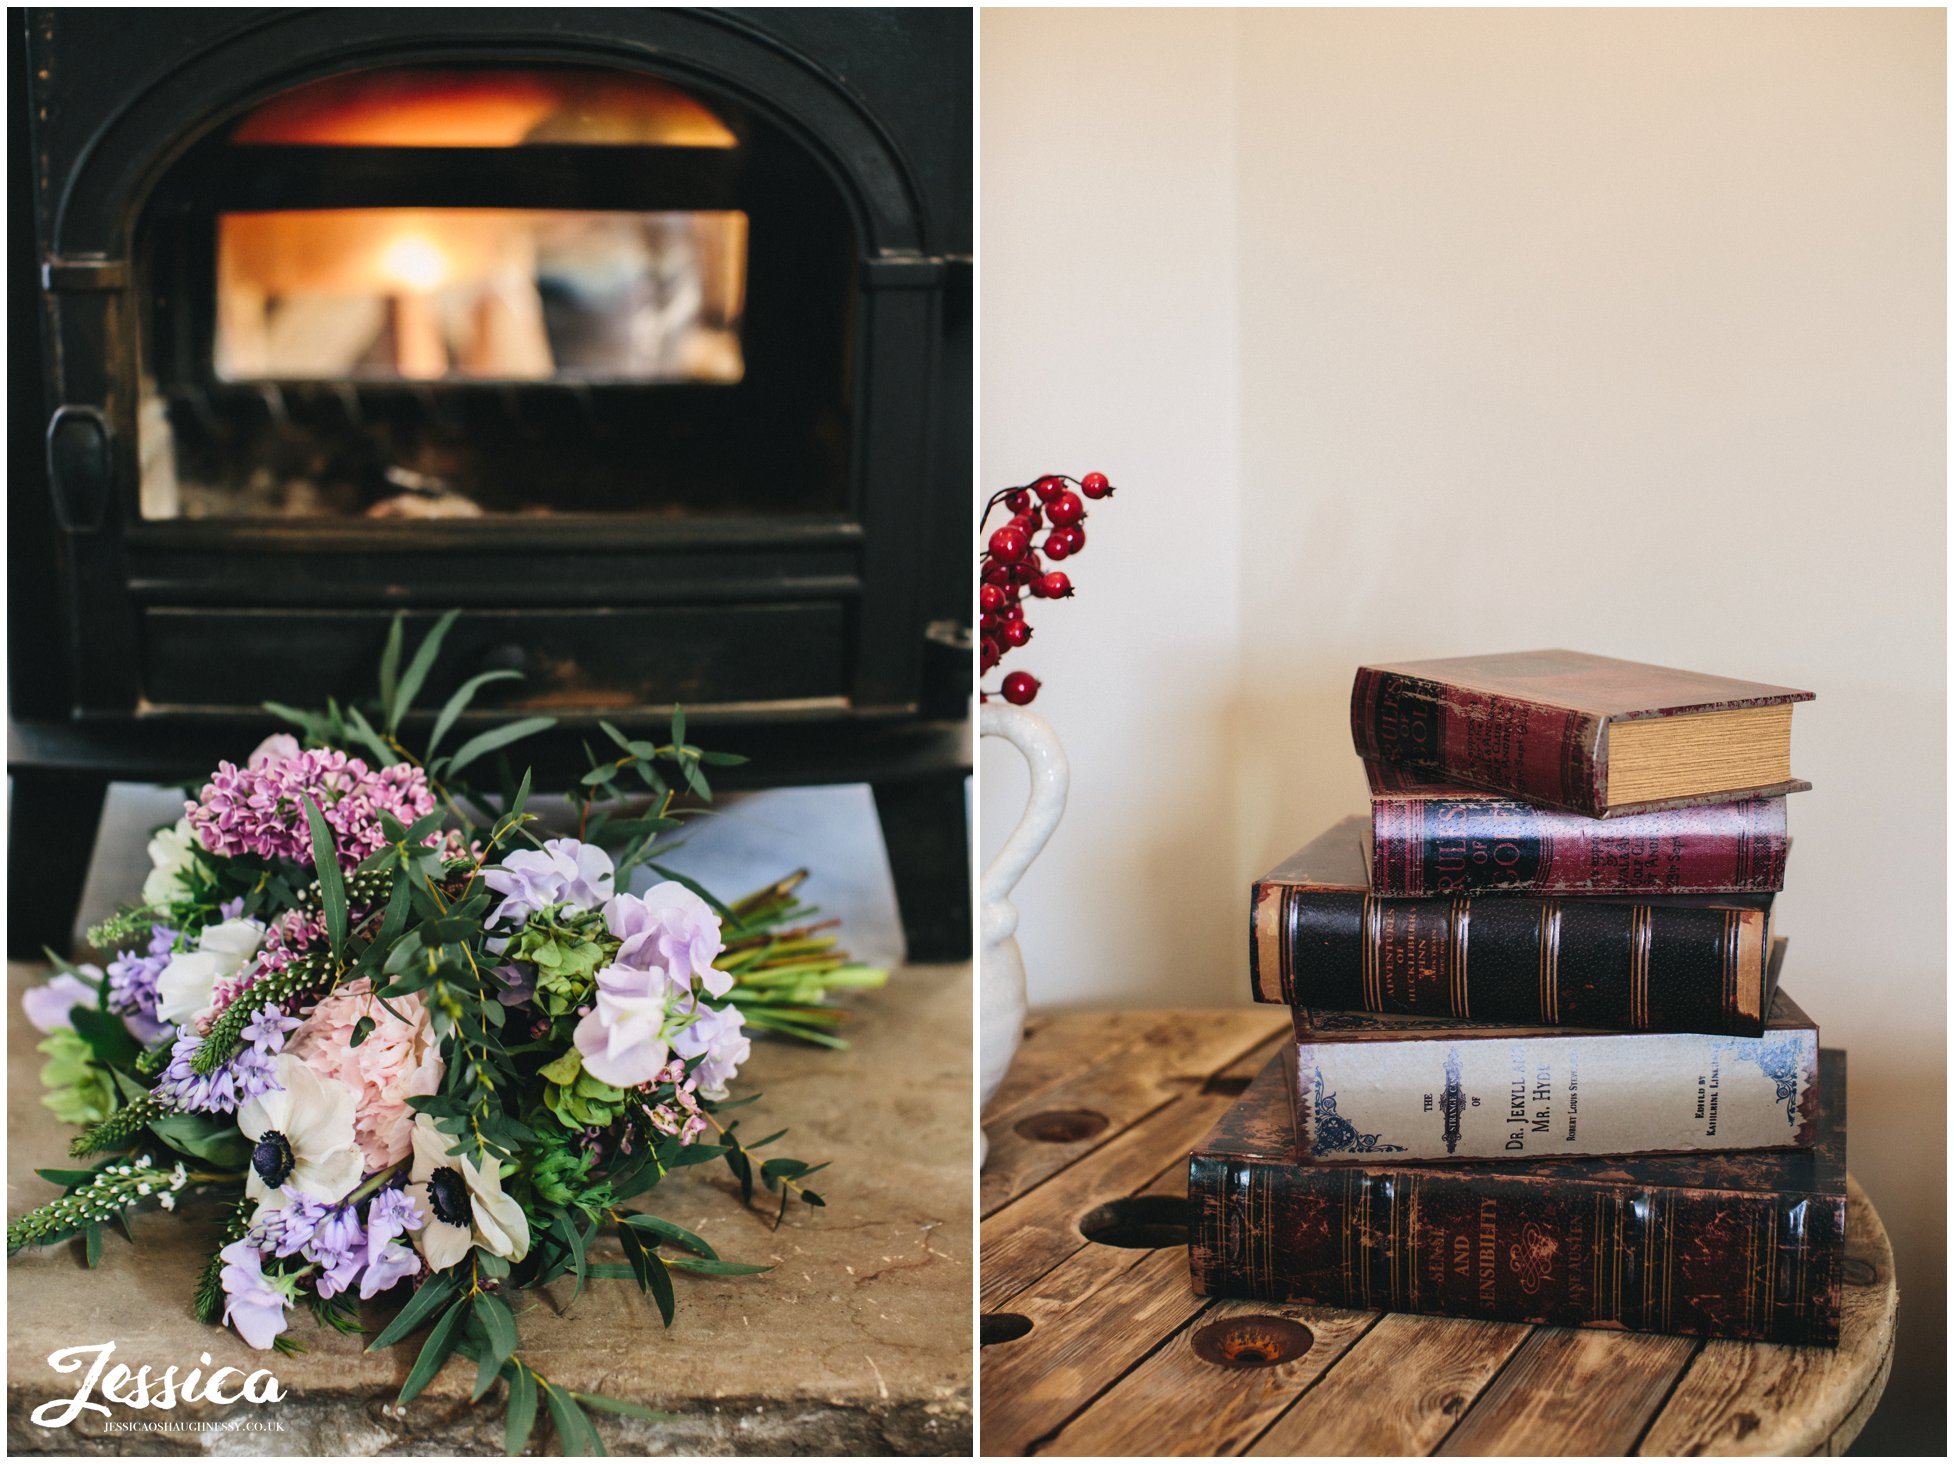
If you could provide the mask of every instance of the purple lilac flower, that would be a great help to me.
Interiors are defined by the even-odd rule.
[[[419,1259],[405,1238],[409,1232],[421,1228],[426,1220],[414,1198],[403,1189],[386,1189],[375,1196],[370,1205],[367,1223],[367,1249],[360,1293],[362,1300],[369,1299],[419,1271]]]
[[[333,834],[336,854],[343,869],[350,870],[387,842],[379,820],[384,812],[409,825],[436,806],[423,770],[403,763],[375,771],[337,749],[311,749],[286,757],[269,756],[245,768],[222,762],[197,802],[186,805],[191,826],[205,850],[223,856],[247,854],[313,864],[305,800],[316,802]],[[439,842],[443,836],[436,833],[428,841]]]
[[[286,1312],[293,1302],[286,1289],[263,1273],[261,1253],[243,1240],[224,1247],[219,1254],[225,1263],[219,1276],[226,1298],[224,1318],[250,1346],[262,1350],[268,1348],[287,1325]]]
[[[125,1024],[138,1040],[148,1043],[163,1035],[169,1028],[157,1018],[157,981],[169,961],[179,931],[160,924],[152,926],[145,954],[133,950],[121,952],[107,965],[108,1010],[124,1017]]]
[[[330,1208],[321,1216],[305,1255],[323,1268],[315,1284],[320,1297],[328,1298],[345,1289],[355,1280],[366,1263],[367,1253],[367,1237],[358,1215],[356,1206],[344,1205]]]
[[[498,866],[484,871],[484,885],[505,897],[491,917],[491,923],[519,923],[549,905],[564,905],[576,910],[597,910],[613,897],[614,867],[610,856],[600,847],[567,838],[547,841],[540,850],[520,850],[507,855]]]
[[[159,1100],[180,1111],[233,1112],[244,1103],[277,1087],[274,1058],[283,1048],[287,1033],[300,1024],[269,1003],[258,1012],[245,1032],[245,1045],[208,1075],[196,1073],[190,1063],[204,1036],[189,1028],[179,1032],[173,1044],[171,1058],[153,1090]]]

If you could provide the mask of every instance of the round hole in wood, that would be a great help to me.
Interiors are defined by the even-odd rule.
[[[1189,1206],[1186,1199],[1169,1196],[1137,1196],[1112,1201],[1097,1207],[1081,1219],[1078,1229],[1088,1240],[1121,1248],[1154,1249],[1183,1246],[1188,1243]]]
[[[1219,1366],[1236,1369],[1272,1366],[1303,1357],[1313,1344],[1313,1335],[1305,1325],[1273,1314],[1257,1314],[1223,1320],[1198,1328],[1191,1337],[1194,1352],[1203,1360]]]
[[[980,1324],[980,1345],[985,1346],[1014,1341],[1028,1334],[1034,1325],[1030,1319],[1020,1314],[1010,1313],[987,1313],[982,1316]]]
[[[1109,1118],[1095,1111],[1084,1109],[1052,1110],[1033,1114],[1017,1122],[1014,1126],[1016,1134],[1031,1140],[1050,1143],[1076,1143],[1095,1137],[1109,1126]]]

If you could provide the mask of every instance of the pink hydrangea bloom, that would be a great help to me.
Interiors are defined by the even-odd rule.
[[[189,823],[205,850],[224,857],[248,854],[312,865],[312,854],[305,799],[315,802],[332,832],[337,858],[349,871],[386,842],[379,818],[384,811],[407,825],[434,809],[435,801],[422,770],[403,763],[377,770],[337,749],[311,749],[280,757],[282,748],[260,748],[247,768],[222,762],[198,800],[187,805]]]
[[[354,1134],[369,1173],[399,1162],[411,1154],[414,1113],[407,1103],[409,1097],[433,1095],[445,1073],[438,1042],[420,996],[411,994],[382,1003],[371,995],[369,981],[362,979],[343,987],[318,1004],[283,1049],[298,1056],[320,1077],[347,1085],[355,1094]],[[352,1046],[353,1029],[364,1016],[373,1018],[374,1026],[360,1046]]]

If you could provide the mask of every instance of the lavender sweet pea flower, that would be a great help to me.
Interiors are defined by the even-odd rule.
[[[45,983],[30,988],[22,997],[23,1011],[34,1027],[44,1034],[72,1027],[71,1011],[77,1005],[93,1008],[97,1000],[97,989],[73,974],[64,972]],[[85,972],[95,968],[81,967]]]
[[[737,1007],[729,1006],[721,1009],[702,1009],[695,1021],[672,1039],[671,1048],[682,1058],[704,1057],[691,1073],[701,1093],[714,1100],[726,1097],[727,1085],[750,1055],[751,1045],[743,1030],[744,1017]]]
[[[613,965],[597,973],[594,1005],[575,1030],[574,1043],[582,1058],[584,1069],[599,1080],[621,1088],[632,1088],[652,1080],[667,1062],[669,1047],[663,1036],[672,984],[664,972]]]
[[[696,980],[716,997],[731,989],[732,977],[711,967],[724,948],[718,916],[704,900],[673,880],[652,886],[643,896],[621,895],[604,906],[607,927],[621,942],[617,964],[640,970],[660,969],[680,988],[689,989]]]
[[[261,1253],[242,1240],[223,1248],[219,1254],[224,1263],[220,1276],[226,1298],[224,1318],[251,1347],[266,1350],[286,1327],[286,1312],[292,1303],[290,1297],[263,1274]]]
[[[484,885],[505,897],[491,917],[491,923],[519,922],[549,905],[566,905],[577,910],[596,910],[613,897],[614,863],[602,849],[575,839],[548,840],[541,850],[521,850],[506,856],[500,865],[484,871]]]

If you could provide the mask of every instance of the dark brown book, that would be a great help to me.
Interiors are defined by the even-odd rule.
[[[1533,803],[1596,817],[1802,791],[1810,786],[1789,773],[1792,703],[1813,699],[1809,692],[1562,650],[1546,650],[1361,667],[1353,682],[1351,716],[1355,747],[1365,759],[1426,769]]]
[[[1782,890],[1789,844],[1784,798],[1761,798],[1621,815],[1604,820],[1537,806],[1423,770],[1369,761],[1365,766],[1371,793],[1371,888],[1379,896],[1417,897],[1502,891],[1553,895],[1758,893]]]
[[[1754,1038],[1688,1033],[1612,1032],[1302,1009],[1293,1010],[1297,1153],[1309,1163],[1440,1162],[1522,1162],[1545,1158],[1809,1147],[1816,1140],[1819,1027],[1779,988],[1764,1035]],[[1781,961],[1785,941],[1774,943],[1773,961]]]
[[[1419,1312],[1553,1325],[1582,1325],[1822,1346],[1837,1344],[1846,1215],[1846,1057],[1830,1048],[1820,1055],[1820,1133],[1813,1149],[1773,1152],[1543,1160],[1528,1164],[1323,1166],[1298,1163],[1284,1054],[1275,1058],[1190,1156],[1190,1268],[1197,1294]]]
[[[1713,1033],[1760,1036],[1775,989],[1768,953],[1772,895],[1542,897],[1517,894],[1392,900],[1370,892],[1365,820],[1355,816],[1339,823],[1254,884],[1251,895],[1251,978],[1255,999],[1305,1007],[1615,1030]]]

